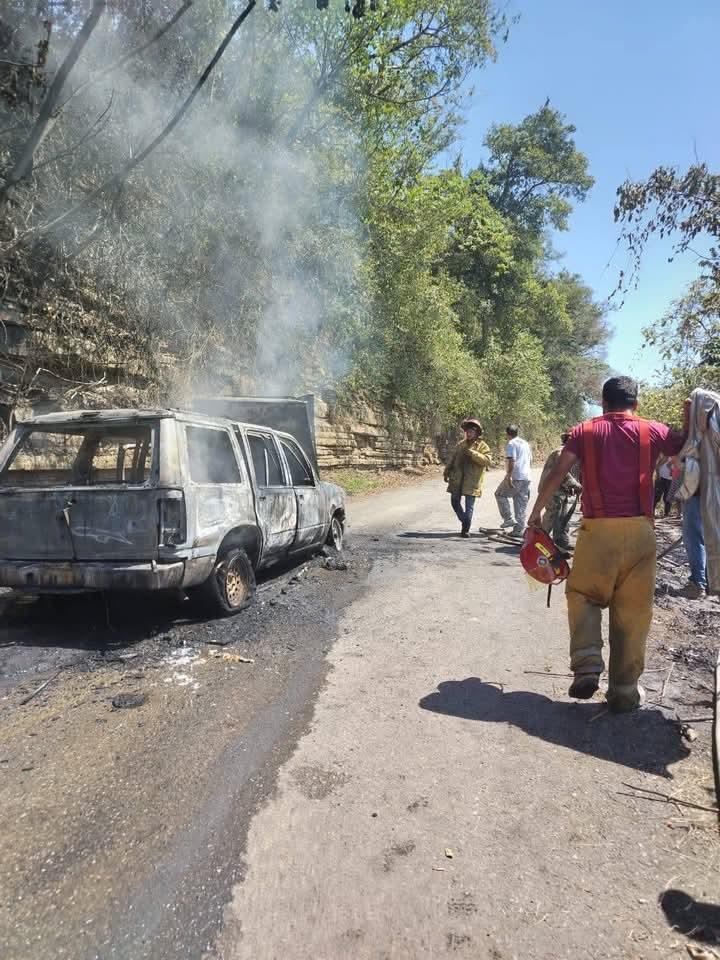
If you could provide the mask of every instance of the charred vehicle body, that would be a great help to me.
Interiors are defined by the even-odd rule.
[[[48,414],[18,424],[0,450],[0,586],[42,593],[94,590],[155,590],[180,587],[212,613],[234,613],[246,606],[255,592],[255,571],[296,554],[312,552],[328,542],[341,549],[345,518],[344,491],[318,477],[311,428],[290,433],[233,419],[250,401],[209,401],[198,405],[226,412],[224,416],[169,410],[114,410]],[[268,400],[270,414],[286,414],[288,405]]]

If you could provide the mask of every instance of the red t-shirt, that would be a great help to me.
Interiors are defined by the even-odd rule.
[[[628,517],[641,516],[645,514],[640,501],[640,452],[638,419],[623,413],[611,413],[595,419],[593,439],[603,508],[606,517]],[[673,456],[679,453],[684,443],[684,436],[655,421],[650,421],[651,463],[653,470],[660,455]],[[582,463],[583,453],[582,424],[574,428],[564,449],[577,456]],[[583,476],[583,515],[592,519],[593,513],[589,498],[589,488]]]

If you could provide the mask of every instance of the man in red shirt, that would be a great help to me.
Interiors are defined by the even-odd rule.
[[[601,610],[610,607],[609,639],[610,653],[607,701],[611,710],[619,712],[635,709],[643,700],[638,681],[644,669],[645,647],[652,617],[656,566],[656,540],[653,527],[654,501],[652,477],[659,455],[674,456],[681,450],[687,435],[687,405],[685,434],[676,432],[657,422],[637,418],[638,384],[628,376],[608,379],[603,388],[603,416],[574,427],[555,468],[541,488],[528,523],[539,528],[542,511],[573,466],[581,462],[583,489],[583,519],[566,593],[569,614],[571,670],[575,676],[568,695],[578,699],[589,699],[597,691],[604,664],[602,655]]]

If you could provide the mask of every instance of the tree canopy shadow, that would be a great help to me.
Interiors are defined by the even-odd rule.
[[[507,542],[498,540],[480,543],[476,540],[472,545],[475,552],[486,554],[499,554],[516,557],[519,557],[521,547],[520,543],[516,546]]]
[[[596,723],[587,722],[598,714],[599,703],[572,703],[557,701],[532,691],[517,691],[505,692],[497,686],[475,677],[441,682],[437,690],[418,701],[421,708],[435,713],[488,723],[508,723],[524,731],[527,735],[585,754],[672,779],[668,766],[687,757],[690,752],[683,744],[673,724],[658,710],[647,709],[630,714],[615,715],[609,714]]]

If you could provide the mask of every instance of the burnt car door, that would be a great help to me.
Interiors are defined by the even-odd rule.
[[[264,542],[264,556],[278,554],[292,547],[296,536],[298,512],[294,489],[289,483],[275,438],[271,433],[248,430],[246,434],[256,483],[257,514],[262,529]]]
[[[254,510],[250,485],[245,474],[244,461],[228,428],[207,424],[184,423],[183,428],[187,462],[187,486],[185,491],[190,530],[192,531],[193,547],[196,556],[215,555],[224,536],[234,527],[242,523],[254,522]]]
[[[280,442],[290,473],[296,498],[298,511],[297,533],[293,547],[299,549],[313,545],[322,539],[329,519],[325,515],[326,510],[325,501],[309,463],[298,444],[286,437],[281,437]]]

